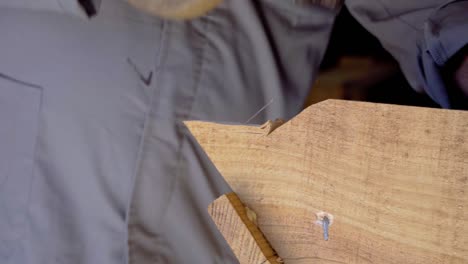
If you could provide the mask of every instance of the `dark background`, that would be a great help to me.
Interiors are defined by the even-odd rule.
[[[397,63],[392,57],[380,44],[378,40],[358,23],[351,15],[347,9],[343,8],[337,18],[326,54],[322,63],[319,75],[306,105],[309,105],[330,98],[395,104],[431,107],[440,107],[426,95],[418,93],[411,88],[399,68]]]

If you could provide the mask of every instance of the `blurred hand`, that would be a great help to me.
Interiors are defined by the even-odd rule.
[[[190,19],[198,17],[203,15],[217,6],[222,0],[126,0],[136,7],[144,11],[163,18],[170,19],[179,20]]]

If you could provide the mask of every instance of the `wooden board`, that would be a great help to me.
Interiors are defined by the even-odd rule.
[[[216,225],[223,235],[241,264],[278,264],[279,257],[277,255],[256,225],[253,219],[249,219],[248,214],[249,209],[245,207],[235,193],[230,193],[220,197],[209,206],[208,211]]]
[[[243,202],[257,213],[259,226],[278,254],[287,263],[468,263],[468,112],[329,100],[312,106],[268,135],[260,127],[228,125],[189,121],[187,125],[222,174]],[[333,215],[335,221],[330,227],[330,240],[324,241],[321,226],[316,224],[317,213],[322,211]]]

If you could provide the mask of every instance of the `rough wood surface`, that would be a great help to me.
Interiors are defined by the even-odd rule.
[[[187,125],[214,163],[243,202],[257,213],[259,226],[278,254],[288,263],[468,263],[468,112],[329,100],[312,106],[268,135],[260,127],[227,125],[188,121]],[[321,211],[334,215],[334,222],[330,227],[330,241],[324,241],[321,226],[316,224],[316,214]]]
[[[220,197],[209,206],[208,211],[220,231],[223,235],[241,264],[257,264],[264,263],[277,264],[278,257],[254,222],[248,217],[246,208],[235,193],[230,193]]]

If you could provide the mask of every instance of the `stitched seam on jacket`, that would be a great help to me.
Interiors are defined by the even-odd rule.
[[[377,0],[379,4],[380,4],[383,9],[387,14],[388,15],[395,18],[396,20],[414,30],[418,32],[421,32],[421,29],[419,29],[411,24],[400,16],[401,15],[395,16],[389,11],[387,7],[382,1],[383,0]]]
[[[173,198],[175,189],[179,181],[183,166],[180,165],[183,159],[183,155],[182,150],[187,140],[187,137],[183,131],[185,128],[184,126],[178,118],[173,121],[175,121],[177,126],[178,138],[180,142],[177,152],[177,157],[175,178],[171,187],[169,198],[167,201],[165,209],[163,210],[162,219],[164,219],[167,213],[169,207]],[[195,91],[192,99],[190,110],[186,115],[180,119],[187,119],[193,110],[195,101],[198,93],[200,81],[202,76],[202,69],[204,65],[206,52],[206,47],[208,42],[205,37],[201,37],[203,42],[201,44],[201,51],[199,59],[199,62],[194,70],[197,72],[194,78],[194,83],[193,90]],[[204,28],[208,25],[205,19],[202,20],[203,25],[204,23]]]
[[[141,136],[136,162],[136,164],[131,182],[129,198],[129,203],[127,207],[127,211],[125,227],[126,235],[126,244],[128,247],[126,253],[126,258],[125,262],[129,264],[135,263],[134,257],[134,246],[132,242],[131,230],[134,224],[132,220],[135,216],[133,212],[133,198],[137,180],[143,160],[144,150],[147,145],[144,144],[149,131],[151,120],[151,113],[155,110],[154,103],[157,97],[159,90],[155,84],[160,75],[160,71],[163,66],[163,62],[165,61],[165,53],[164,51],[166,47],[168,25],[166,21],[161,21],[162,25],[160,46],[156,53],[156,67],[158,70],[154,72],[152,90],[149,104],[146,114],[145,112],[143,132]]]
[[[181,163],[183,159],[183,154],[182,150],[185,145],[188,137],[184,134],[183,129],[184,129],[183,124],[180,123],[179,118],[175,117],[174,121],[178,127],[176,131],[179,133],[178,137],[179,143],[176,155],[178,160],[175,163],[175,169],[176,167],[174,178],[170,187],[169,196],[165,204],[166,206],[161,211],[161,216],[158,222],[158,226],[161,226],[166,216],[172,200],[176,186],[179,181],[180,175],[183,171],[182,168]],[[194,103],[199,86],[200,81],[202,74],[202,70],[205,60],[205,51],[207,43],[207,39],[203,37],[203,43],[201,43],[201,51],[199,61],[195,70],[196,74],[194,78],[194,84],[193,89],[195,92],[191,103],[190,112],[185,114],[185,115],[182,119],[186,118],[191,114],[189,114],[193,108]],[[131,261],[129,264],[136,263]],[[205,26],[207,24],[204,22]]]

